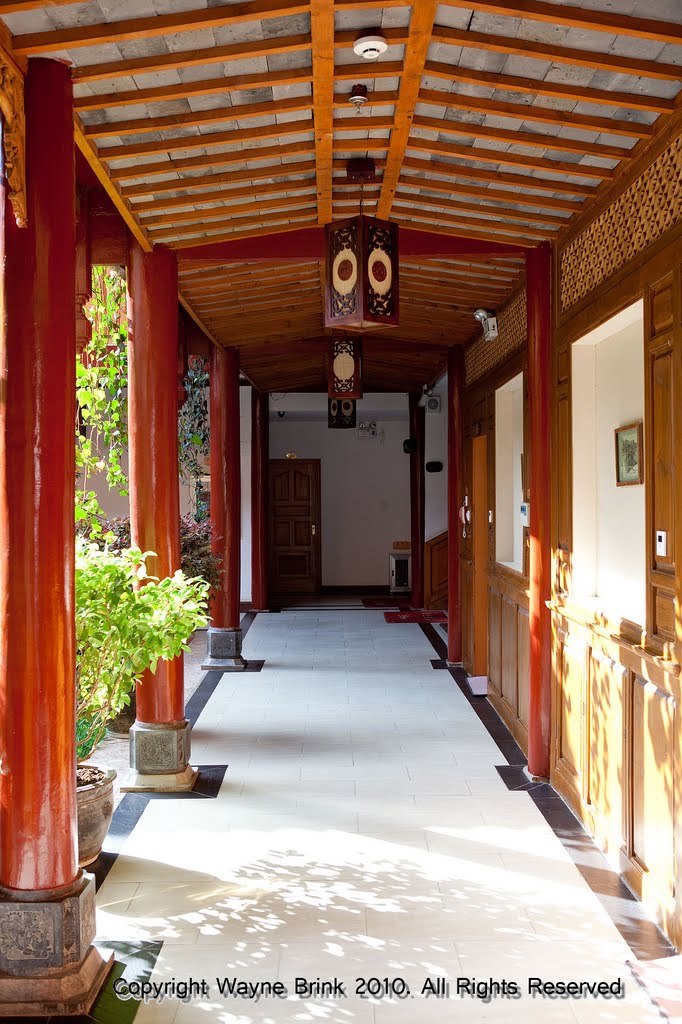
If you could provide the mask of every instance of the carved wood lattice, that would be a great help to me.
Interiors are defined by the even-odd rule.
[[[4,169],[9,189],[9,198],[12,205],[17,225],[24,228],[27,223],[27,213],[25,171],[25,124],[24,101],[24,80],[21,73],[0,49],[0,113],[2,120],[0,133],[3,141]]]
[[[522,289],[500,313],[498,319],[499,338],[492,342],[486,342],[482,336],[465,350],[465,383],[467,387],[484,376],[506,360],[511,355],[525,345],[527,337],[526,298],[526,290]]]
[[[573,306],[682,219],[682,138],[678,138],[584,231],[564,248],[560,258],[561,274],[561,307],[564,312]]]

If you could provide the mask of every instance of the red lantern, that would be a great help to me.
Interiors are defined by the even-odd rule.
[[[357,330],[397,325],[399,321],[398,290],[398,226],[389,222],[362,215],[349,220],[333,223],[326,226],[325,311],[325,327],[330,328],[340,327],[350,330]]]
[[[358,399],[363,397],[362,380],[361,349],[360,339],[346,336],[333,338],[330,343],[330,351],[328,385],[328,398],[333,399]]]

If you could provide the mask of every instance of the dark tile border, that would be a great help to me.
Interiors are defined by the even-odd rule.
[[[508,763],[495,767],[509,790],[527,792],[626,942],[639,960],[648,960],[677,955],[676,951],[649,915],[642,904],[629,889],[562,798],[548,783],[532,782],[524,770],[527,760],[511,733],[486,697],[472,695],[466,683],[466,673],[463,669],[449,667],[449,672],[475,713],[497,745]],[[447,644],[430,624],[422,624],[420,628],[439,657],[431,661],[433,669],[447,668]]]

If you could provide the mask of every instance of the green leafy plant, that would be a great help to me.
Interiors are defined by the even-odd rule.
[[[212,588],[217,589],[221,586],[222,574],[222,559],[213,552],[211,546],[213,530],[213,524],[207,519],[198,522],[189,514],[180,518],[180,566],[183,573],[189,578],[202,577]],[[101,521],[102,533],[92,539],[103,549],[106,543],[110,551],[122,551],[131,545],[130,517],[124,516]]]
[[[125,310],[126,286],[124,277],[115,267],[94,267],[92,277],[93,295],[85,310],[92,324],[92,337],[78,357],[76,367],[76,383],[78,414],[76,424],[76,452],[77,484],[75,510],[76,520],[85,525],[90,535],[99,535],[104,514],[92,482],[94,477],[103,475],[110,490],[116,490],[122,495],[128,494],[128,481],[122,462],[128,444],[126,391],[128,378],[127,357],[128,324]]]
[[[76,598],[77,691],[76,736],[78,761],[86,759],[104,735],[107,723],[130,702],[130,694],[146,669],[155,670],[159,659],[172,659],[188,649],[187,642],[193,631],[207,624],[208,584],[199,577],[190,579],[179,570],[174,576],[161,580],[147,576],[145,554],[131,547],[116,552],[80,538],[77,543],[75,580]]]
[[[183,381],[186,394],[186,399],[179,412],[178,421],[178,451],[180,474],[184,481],[190,484],[190,491],[194,505],[194,517],[199,522],[206,517],[205,503],[199,497],[200,489],[197,485],[201,477],[205,472],[205,462],[210,452],[210,432],[207,391],[209,382],[208,361],[205,357],[194,356],[190,358],[187,372]]]

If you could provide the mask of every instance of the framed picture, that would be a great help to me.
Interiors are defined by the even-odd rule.
[[[642,421],[620,427],[615,430],[616,478],[617,486],[641,485],[643,481],[643,432]]]

